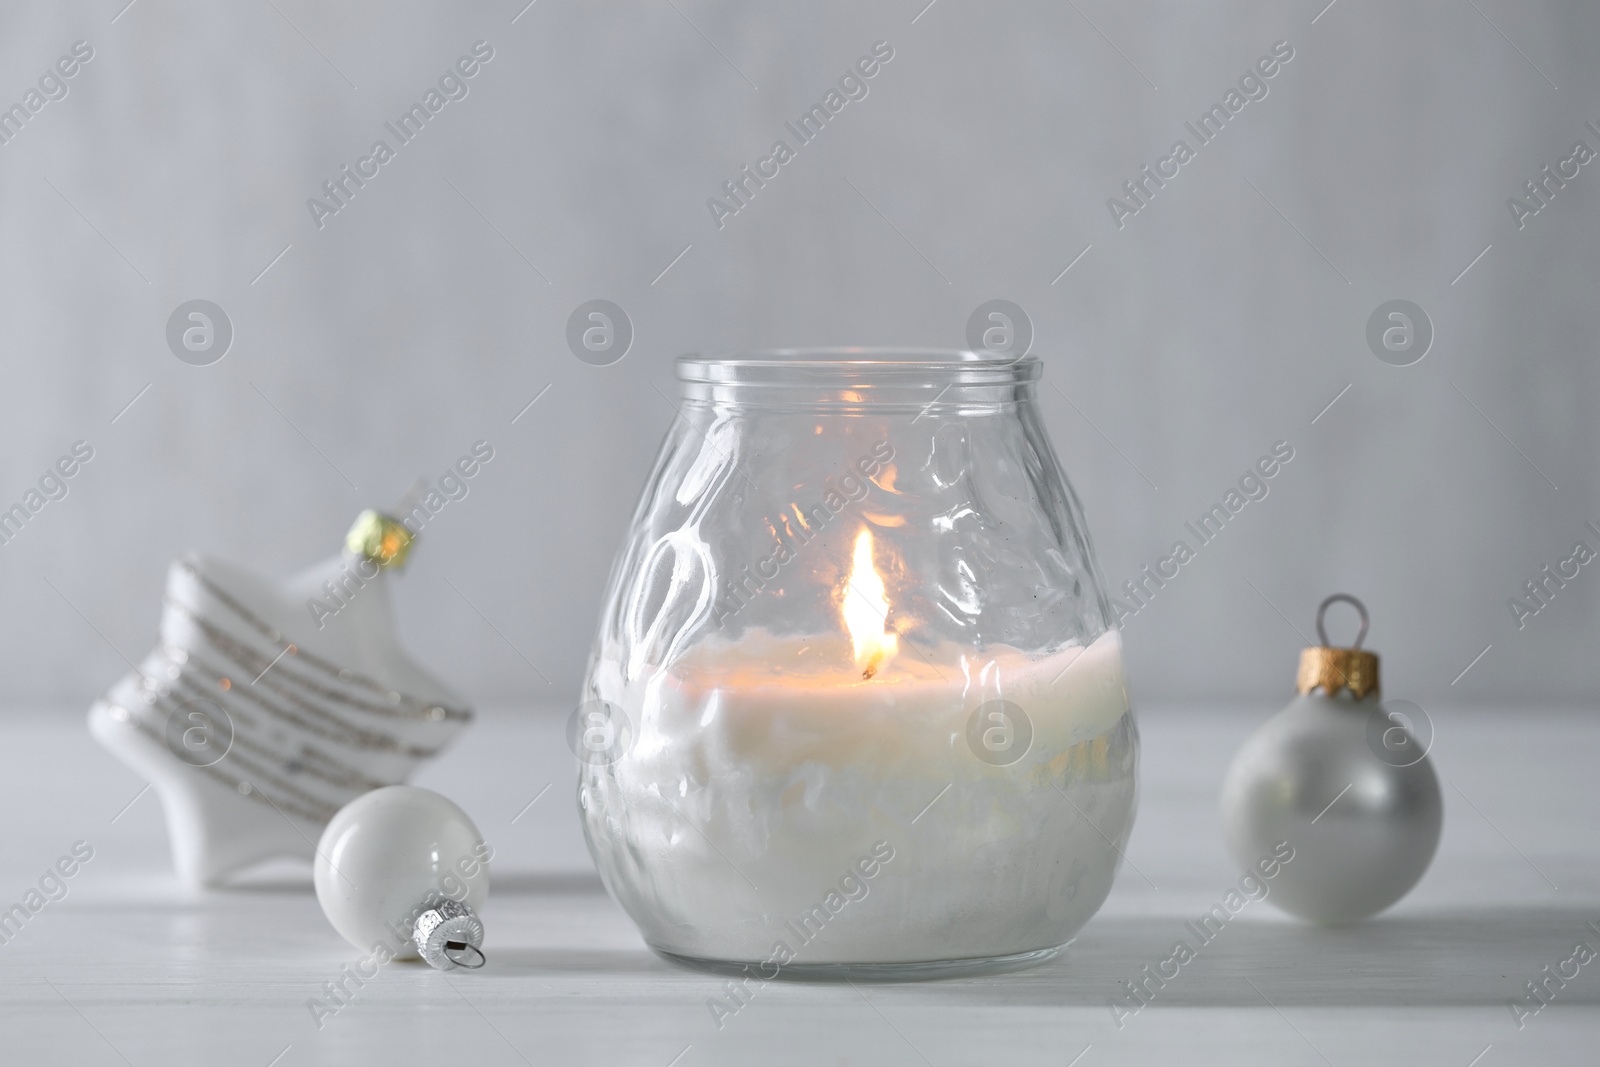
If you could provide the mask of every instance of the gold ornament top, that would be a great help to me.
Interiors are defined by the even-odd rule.
[[[1378,658],[1374,653],[1355,648],[1339,648],[1320,646],[1302,649],[1297,685],[1298,693],[1307,694],[1320,687],[1330,696],[1334,695],[1342,688],[1347,688],[1358,700],[1379,689]]]
[[[1336,593],[1326,598],[1319,607],[1316,622],[1317,631],[1322,644],[1302,650],[1297,681],[1298,692],[1305,695],[1320,687],[1330,697],[1342,689],[1348,689],[1358,700],[1379,690],[1378,656],[1360,648],[1368,630],[1369,616],[1363,602],[1348,594]],[[1351,648],[1331,647],[1323,620],[1329,607],[1340,601],[1351,604],[1359,612],[1360,626]]]
[[[345,547],[350,551],[376,563],[381,567],[386,566],[402,567],[414,541],[412,533],[393,517],[368,509],[359,515],[346,536]]]

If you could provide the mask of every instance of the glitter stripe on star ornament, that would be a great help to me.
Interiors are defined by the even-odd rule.
[[[271,582],[226,561],[194,556],[175,561],[169,570],[158,644],[135,669],[94,704],[89,713],[90,733],[117,757],[150,780],[163,803],[175,865],[181,879],[193,887],[214,886],[260,861],[276,857],[314,857],[314,843],[336,811],[367,791],[405,782],[422,762],[439,754],[473,717],[463,700],[422,669],[400,645],[395,631],[388,583],[407,558],[414,536],[394,518],[368,510],[351,527],[343,552],[283,582]]]

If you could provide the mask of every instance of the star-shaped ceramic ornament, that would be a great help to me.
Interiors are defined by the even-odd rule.
[[[171,564],[156,649],[91,707],[88,719],[92,736],[154,785],[164,807],[177,875],[192,887],[215,886],[263,860],[279,857],[313,858],[321,831],[335,812],[362,792],[406,781],[422,762],[438,754],[473,717],[463,700],[423,670],[398,643],[388,583],[410,548],[411,536],[398,521],[366,511],[352,528],[343,553],[281,583],[268,580],[221,560],[190,555]]]

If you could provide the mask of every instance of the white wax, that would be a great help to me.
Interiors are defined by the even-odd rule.
[[[938,960],[1029,951],[1063,944],[1102,901],[1132,815],[1134,744],[1117,633],[1037,659],[1004,645],[980,653],[951,646],[923,648],[902,639],[897,657],[872,678],[863,681],[842,635],[799,640],[756,632],[734,643],[703,642],[673,666],[625,684],[618,668],[602,664],[595,677],[597,695],[625,709],[638,732],[632,748],[619,762],[585,777],[584,801],[593,850],[604,876],[655,946],[674,952],[727,959],[767,959],[776,940],[787,940],[798,963]],[[1034,735],[1027,754],[1008,767],[979,760],[968,743],[968,721],[975,707],[1000,698],[1024,709]],[[819,936],[799,945],[785,920],[807,912],[879,841],[889,842],[895,857]]]

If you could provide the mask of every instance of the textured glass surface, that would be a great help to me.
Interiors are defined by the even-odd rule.
[[[765,973],[860,973],[1009,957],[1033,960],[1066,943],[1104,900],[1133,821],[1137,744],[1115,632],[1082,517],[1033,407],[1039,361],[997,361],[960,353],[847,351],[680,359],[681,413],[666,437],[614,569],[580,709],[592,729],[579,731],[580,801],[589,846],[607,886],[658,951],[710,964],[755,964]],[[586,752],[583,737],[613,738]]]

